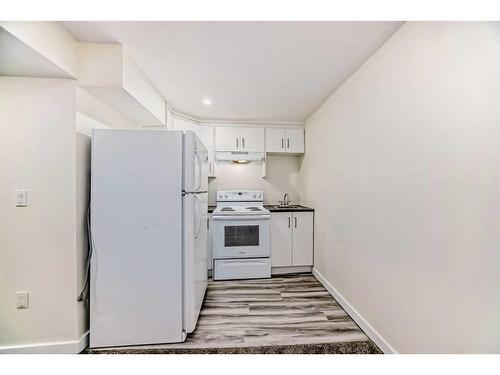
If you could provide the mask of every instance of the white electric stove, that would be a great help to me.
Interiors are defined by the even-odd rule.
[[[214,257],[213,276],[214,280],[265,278],[271,277],[270,241],[270,212],[263,207],[263,192],[259,191],[217,191],[217,206],[213,213],[213,253]]]

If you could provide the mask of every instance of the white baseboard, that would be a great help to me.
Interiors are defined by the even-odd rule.
[[[89,338],[89,330],[78,339],[79,340],[71,341],[53,342],[29,345],[11,346],[0,347],[0,353],[3,354],[77,354],[83,351],[88,346]]]
[[[310,273],[312,270],[312,266],[290,266],[288,267],[272,267],[271,271],[272,275],[290,274],[299,273]]]
[[[313,267],[313,274],[318,280],[350,316],[373,342],[386,354],[397,354],[397,351],[374,329],[357,311],[324,277]]]

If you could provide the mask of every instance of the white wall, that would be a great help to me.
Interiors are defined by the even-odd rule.
[[[83,302],[77,303],[77,297],[83,286],[87,253],[86,215],[90,172],[90,132],[92,128],[112,127],[117,128],[136,128],[135,124],[83,90],[76,88],[74,80],[24,78],[0,76],[0,317],[0,352],[77,352],[85,347],[88,328],[88,306]],[[1,26],[73,77],[76,76],[76,41],[55,22],[0,22]],[[29,291],[29,309],[17,310],[15,304],[15,291]],[[14,199],[17,188],[28,189],[28,208],[16,208]],[[37,71],[26,69],[27,75],[37,75]]]
[[[71,77],[76,77],[77,73],[77,43],[73,37],[57,22],[53,21],[1,21],[0,26],[19,39],[42,56],[56,65]]]
[[[78,85],[128,118],[136,125],[145,126],[165,126],[165,100],[138,66],[131,59],[122,45],[116,44],[85,43],[81,42],[78,46]]]
[[[83,302],[77,303],[76,299],[83,286],[88,245],[87,241],[86,216],[90,178],[90,133],[92,128],[129,128],[131,124],[110,109],[102,110],[104,104],[97,105],[86,98],[83,107],[92,109],[91,114],[100,113],[110,123],[103,123],[77,110],[76,101],[82,98],[76,95],[75,81],[69,80],[5,77],[0,77],[0,176],[0,293],[0,351],[64,351],[75,352],[84,341],[79,340],[88,330],[88,306]],[[26,310],[17,310],[15,306],[15,291],[28,291],[30,295],[30,307]],[[28,208],[15,208],[14,193],[17,188],[28,189]]]
[[[75,81],[70,80],[0,77],[0,276],[0,350],[14,346],[25,346],[63,342],[76,343],[87,326],[77,318],[86,319],[78,312],[77,293],[77,264],[79,256],[76,244],[75,153]],[[15,208],[15,190],[19,188],[28,190],[28,208]],[[16,291],[29,291],[29,309],[16,310]]]
[[[309,118],[306,127],[306,153],[300,170],[303,202],[315,207],[315,268],[396,351],[410,353],[463,352],[500,352],[500,222],[498,218],[500,206],[500,27],[498,23],[418,23],[405,25]]]
[[[96,98],[80,87],[76,88],[77,111],[98,122],[114,128],[137,128],[137,124],[135,124],[106,104]],[[80,123],[88,123],[88,119],[84,119],[82,118]],[[94,123],[95,126],[102,127],[98,124]],[[77,116],[77,127],[79,123]],[[91,125],[90,128],[95,127]]]
[[[154,126],[166,125],[166,115],[165,100],[145,74],[135,63],[124,49],[122,59],[123,57],[123,87],[151,113],[154,117],[154,121],[151,123],[140,123],[141,126],[145,126],[149,125]]]
[[[288,193],[293,203],[300,203],[299,186],[299,157],[295,156],[271,156],[267,155],[267,171],[266,178],[262,178],[262,164],[257,162],[251,162],[248,164],[236,164],[229,162],[217,162],[216,169],[217,178],[209,180],[209,205],[216,205],[216,196],[217,190],[236,190],[240,189],[261,190],[264,192],[264,198],[265,204],[274,204],[283,198],[283,193]]]

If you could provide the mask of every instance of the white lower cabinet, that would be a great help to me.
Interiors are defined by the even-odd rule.
[[[271,255],[272,267],[292,266],[292,231],[291,227],[292,221],[292,212],[273,212],[271,215]]]
[[[313,265],[313,212],[293,212],[292,248],[292,262],[293,266],[306,266]]]
[[[271,212],[271,257],[272,267],[313,266],[313,212]]]
[[[208,270],[212,270],[213,266],[212,243],[212,236],[213,214],[209,212],[207,220],[207,230],[208,228],[207,235],[208,246],[207,249],[207,266]]]

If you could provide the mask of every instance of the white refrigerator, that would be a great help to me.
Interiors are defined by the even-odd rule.
[[[101,347],[182,342],[195,328],[207,284],[207,220],[208,151],[194,132],[143,130],[99,130],[92,132],[91,201],[91,218],[90,222],[92,249],[90,280],[90,347]]]

